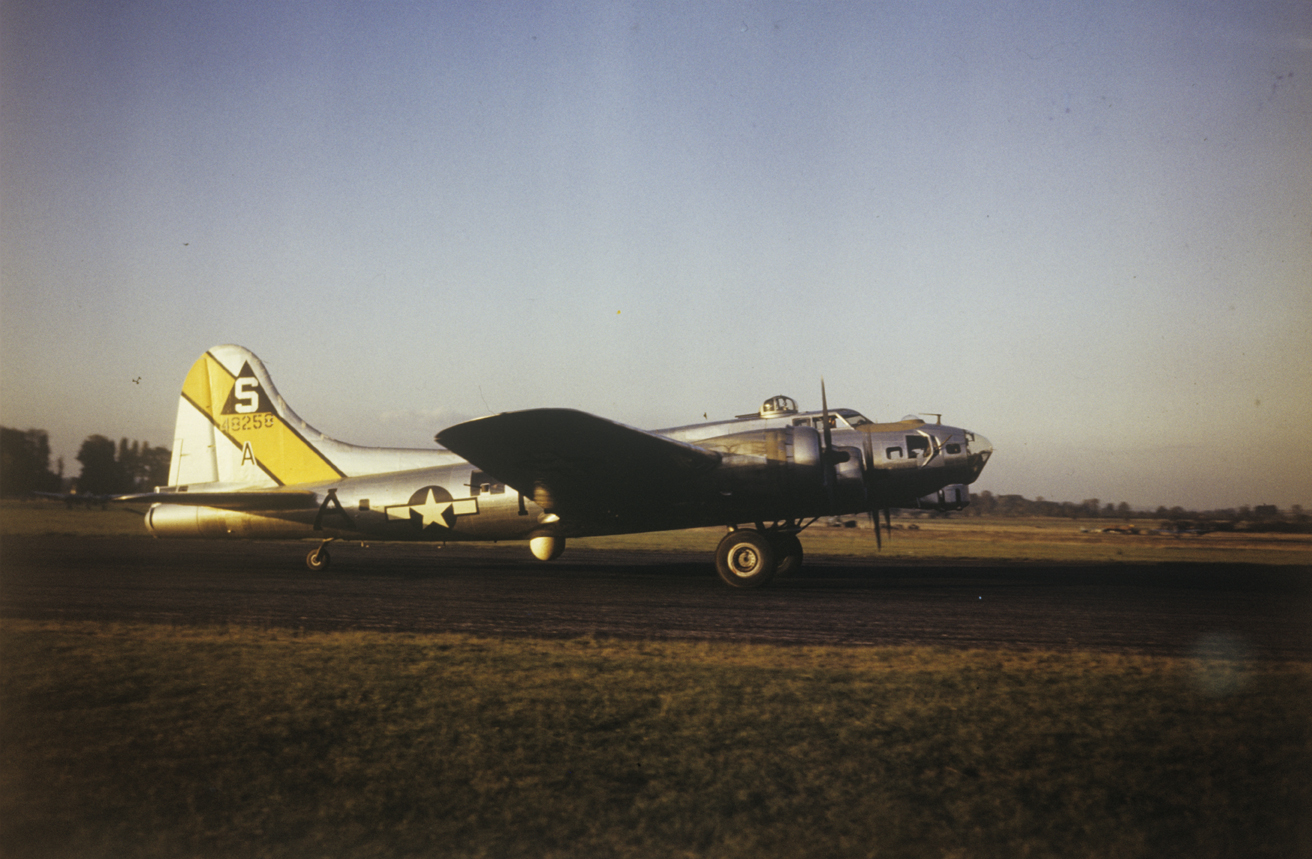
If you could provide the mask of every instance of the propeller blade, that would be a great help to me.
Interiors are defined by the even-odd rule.
[[[873,441],[871,435],[866,434],[863,443],[864,462],[863,477],[869,518],[874,529],[877,543],[877,549],[882,549],[882,543],[881,524],[879,518],[879,494],[877,486],[879,475],[875,465]]]
[[[880,494],[878,490],[878,481],[880,474],[875,465],[873,441],[871,436],[867,434],[864,440],[864,451],[865,467],[863,473],[869,517],[875,532],[877,544],[877,549],[882,549],[882,543],[881,524],[879,518],[880,505],[879,507]]]
[[[822,425],[823,445],[822,460],[824,464],[824,470],[823,475],[829,509],[832,513],[835,507],[835,486],[837,481],[836,466],[833,454],[832,439],[824,380],[822,376],[821,382],[822,392]]]
[[[827,456],[832,452],[832,441],[830,421],[827,405],[827,400],[824,381],[822,376],[822,401],[824,449]]]

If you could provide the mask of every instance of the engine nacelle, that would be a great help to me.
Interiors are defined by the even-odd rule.
[[[562,554],[566,545],[566,538],[557,536],[540,534],[530,537],[530,550],[537,559],[544,562],[554,560]]]
[[[970,497],[968,485],[962,484],[951,484],[940,489],[936,492],[920,497],[917,501],[916,508],[943,511],[955,511],[963,509],[969,505]]]
[[[834,467],[834,475],[836,483],[834,489],[834,503],[837,510],[852,511],[866,509],[866,491],[864,478],[862,453],[859,448],[853,447],[835,446],[834,451],[838,460]]]
[[[764,462],[791,465],[803,470],[818,469],[821,461],[821,442],[819,433],[809,425],[773,429],[756,430],[709,438],[695,442],[701,447],[719,452],[728,456],[758,458]]]
[[[854,511],[864,509],[865,492],[860,448],[836,446],[833,470],[836,484],[827,489],[821,435],[814,427],[801,425],[738,433],[697,441],[699,446],[720,452],[723,458],[716,475],[719,490],[725,496],[762,505],[781,516],[815,515],[805,512],[828,508],[830,498],[838,509]]]
[[[699,446],[719,452],[722,457],[720,468],[716,470],[718,488],[722,493],[740,496],[746,494],[758,497],[788,497],[807,494],[822,486],[821,445],[818,434],[813,428],[800,426],[742,432],[699,441]]]

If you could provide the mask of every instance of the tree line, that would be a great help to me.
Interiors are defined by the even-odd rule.
[[[47,431],[35,429],[21,430],[0,427],[0,495],[7,497],[27,496],[39,492],[59,492],[74,488],[78,494],[107,495],[146,491],[167,483],[171,453],[168,449],[152,446],[147,442],[123,439],[117,442],[98,434],[86,437],[76,457],[82,469],[70,488],[65,486],[63,457],[57,459],[56,470],[51,470],[49,441]]]
[[[1020,495],[996,495],[986,490],[979,493],[971,493],[971,504],[960,514],[969,517],[1036,517],[1117,520],[1146,519],[1179,521],[1190,520],[1245,522],[1280,521],[1306,522],[1308,517],[1300,505],[1294,505],[1286,512],[1273,505],[1261,505],[1198,511],[1176,506],[1170,508],[1160,506],[1154,510],[1134,510],[1127,502],[1105,503],[1096,498],[1086,499],[1078,503],[1049,501],[1040,496],[1032,501]]]

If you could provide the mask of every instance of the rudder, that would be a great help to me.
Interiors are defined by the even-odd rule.
[[[346,476],[309,437],[323,437],[291,411],[279,395],[260,359],[242,346],[226,345],[211,348],[193,364],[183,383],[179,401],[169,479],[170,486],[213,484],[237,486],[276,486],[332,481]]]

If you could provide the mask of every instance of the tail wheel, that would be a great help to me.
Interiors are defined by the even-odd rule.
[[[778,566],[778,553],[772,541],[760,532],[752,530],[738,530],[729,533],[721,541],[716,551],[716,568],[722,580],[733,587],[744,588],[754,588],[764,585],[776,574]]]
[[[319,572],[327,569],[330,563],[330,556],[326,548],[319,548],[310,552],[306,557],[305,562],[308,569],[313,572]]]

